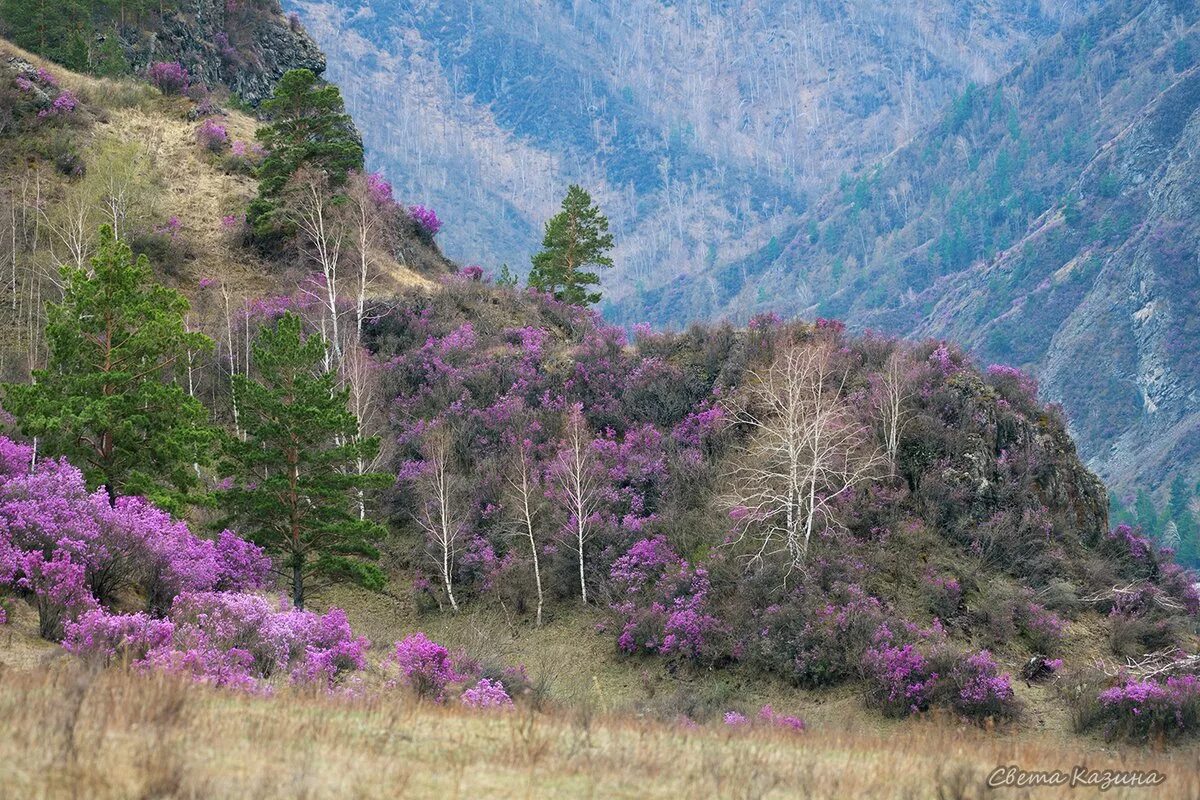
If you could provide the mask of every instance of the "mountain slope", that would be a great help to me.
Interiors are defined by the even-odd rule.
[[[408,195],[435,203],[449,223],[443,240],[451,257],[525,271],[544,222],[571,180],[588,184],[614,222],[620,269],[606,277],[607,291],[616,297],[741,257],[776,234],[840,173],[859,169],[908,140],[928,115],[972,81],[992,80],[1092,3],[1078,0],[1063,3],[995,2],[878,3],[873,0],[821,0],[815,3],[681,4],[651,0],[629,2],[465,3],[382,0],[295,0],[306,24],[330,55],[329,76],[346,88],[349,106],[363,129],[370,158]]]
[[[1092,466],[1117,487],[1158,486],[1176,468],[1196,477],[1198,438],[1195,310],[1200,278],[1195,269],[1195,167],[1199,12],[1193,3],[1155,2],[1112,5],[1084,23],[1072,26],[997,84],[964,92],[923,136],[814,204],[788,236],[735,264],[621,303],[612,309],[616,317],[679,324],[689,315],[742,317],[762,310],[801,311],[844,317],[859,328],[874,327],[911,335],[949,337],[969,345],[984,358],[1029,367],[1042,379],[1044,397],[1065,403],[1083,452]]]

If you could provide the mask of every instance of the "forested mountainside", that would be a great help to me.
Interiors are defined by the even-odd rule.
[[[1177,472],[1195,484],[1200,444],[1197,302],[1200,284],[1196,258],[1196,149],[1200,139],[1197,8],[1193,2],[1113,3],[1088,21],[1071,25],[995,85],[971,85],[912,143],[825,194],[790,231],[746,259],[619,302],[611,309],[616,318],[678,325],[693,317],[744,316],[768,309],[842,316],[854,327],[954,338],[987,360],[1026,366],[1040,379],[1044,396],[1064,404],[1087,462],[1123,493],[1137,486],[1162,490]]]
[[[370,161],[408,195],[429,197],[456,226],[442,238],[450,257],[496,269],[502,262],[523,273],[555,201],[569,182],[590,187],[614,223],[621,269],[606,278],[609,293],[618,297],[729,263],[779,234],[842,173],[855,173],[904,143],[970,82],[990,82],[1094,3],[1081,0],[1062,2],[880,2],[857,0],[737,3],[609,2],[404,2],[400,0],[290,1],[330,56],[329,77],[346,88],[347,102],[364,132]]]

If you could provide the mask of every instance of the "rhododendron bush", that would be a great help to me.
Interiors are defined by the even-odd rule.
[[[188,592],[176,597],[168,619],[154,619],[145,614],[120,615],[94,609],[68,625],[64,646],[72,652],[109,661],[117,657],[137,666],[182,673],[215,685],[251,689],[263,688],[271,677],[287,676],[291,681],[332,685],[341,674],[364,668],[368,640],[353,635],[344,612],[336,608],[323,615],[287,607],[275,608],[261,596],[231,592]]]
[[[0,586],[30,599],[37,609],[42,636],[58,639],[65,624],[81,614],[111,603],[118,595],[132,591],[141,597],[147,612],[164,614],[177,594],[186,592],[256,589],[264,584],[270,565],[259,549],[226,530],[215,541],[194,536],[186,526],[138,497],[118,497],[113,504],[104,490],[88,493],[82,473],[63,460],[41,460],[33,467],[33,449],[0,437]]]

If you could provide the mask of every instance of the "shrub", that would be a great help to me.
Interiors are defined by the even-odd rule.
[[[436,236],[443,224],[434,210],[418,204],[410,206],[408,210],[410,216],[418,226],[420,230],[430,237]]]
[[[721,629],[720,622],[707,611],[710,586],[707,571],[700,567],[694,568],[674,554],[662,537],[640,540],[623,556],[614,562],[610,576],[624,601],[612,607],[625,619],[617,644],[623,652],[631,654],[640,652],[679,656],[697,661],[708,654],[709,638]]]
[[[70,652],[110,661],[119,656],[142,668],[152,668],[187,674],[201,682],[256,691],[264,690],[271,678],[286,674],[293,683],[309,683],[330,687],[343,674],[364,668],[368,640],[353,635],[344,612],[335,608],[323,615],[297,609],[272,610],[268,602],[259,596],[226,592],[182,593],[172,607],[170,620],[156,620],[145,614],[114,615],[99,609],[88,613],[69,625],[65,645]]]
[[[512,707],[513,703],[502,683],[485,678],[483,678],[473,687],[464,690],[460,698],[463,704],[472,708],[483,709]]]
[[[998,667],[989,651],[981,650],[962,659],[950,671],[948,683],[951,703],[956,710],[971,718],[982,719],[990,717],[999,719],[1011,717],[1015,712],[1015,702],[1010,677],[1006,674],[1000,674]]]
[[[758,716],[759,721],[769,726],[778,727],[797,732],[801,732],[805,730],[807,724],[800,718],[795,716],[780,714],[774,711],[771,705],[767,704],[760,709]]]
[[[431,640],[422,632],[416,632],[395,644],[395,659],[401,671],[403,681],[420,696],[433,699],[438,702],[444,702],[446,688],[452,683],[458,682],[463,679],[456,670],[449,651],[443,646]]]
[[[196,139],[201,148],[211,153],[218,154],[222,153],[229,144],[227,129],[210,118],[206,118],[198,127],[196,131]]]
[[[150,82],[166,95],[180,95],[187,91],[189,84],[189,73],[179,62],[154,62],[148,69],[147,76]]]
[[[870,699],[889,715],[901,716],[926,710],[931,702],[934,688],[939,676],[931,672],[925,657],[914,645],[908,644],[898,647],[886,644],[865,651],[863,660],[868,679]]]
[[[1117,685],[1100,692],[1095,722],[1103,724],[1107,736],[1144,740],[1159,736],[1174,738],[1200,730],[1200,678],[1194,675],[1170,676],[1163,682],[1154,679],[1138,680],[1127,678]]]

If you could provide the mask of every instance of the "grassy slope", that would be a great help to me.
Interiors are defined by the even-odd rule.
[[[187,116],[194,104],[182,98],[164,96],[146,84],[129,79],[114,80],[76,74],[0,39],[0,59],[11,55],[51,71],[66,88],[79,95],[87,110],[89,124],[72,130],[86,161],[102,141],[137,142],[149,157],[153,178],[164,189],[158,200],[158,215],[164,220],[176,215],[183,225],[179,234],[191,254],[183,274],[160,276],[190,294],[201,278],[218,278],[236,298],[260,297],[273,292],[290,291],[287,275],[280,275],[279,266],[268,263],[251,251],[238,245],[223,229],[221,220],[224,215],[241,213],[258,188],[253,177],[223,172],[218,159],[203,152],[194,139],[198,123]],[[419,273],[383,255],[381,266],[383,278],[375,288],[383,293],[400,288],[431,289],[435,284]],[[222,105],[225,113],[217,120],[228,130],[229,140],[253,141],[258,121],[243,112]],[[27,153],[7,153],[8,158],[0,158],[0,185],[15,185],[31,163]],[[51,205],[61,198],[68,181],[45,164],[42,171]],[[413,253],[414,262],[425,264],[426,253]]]

